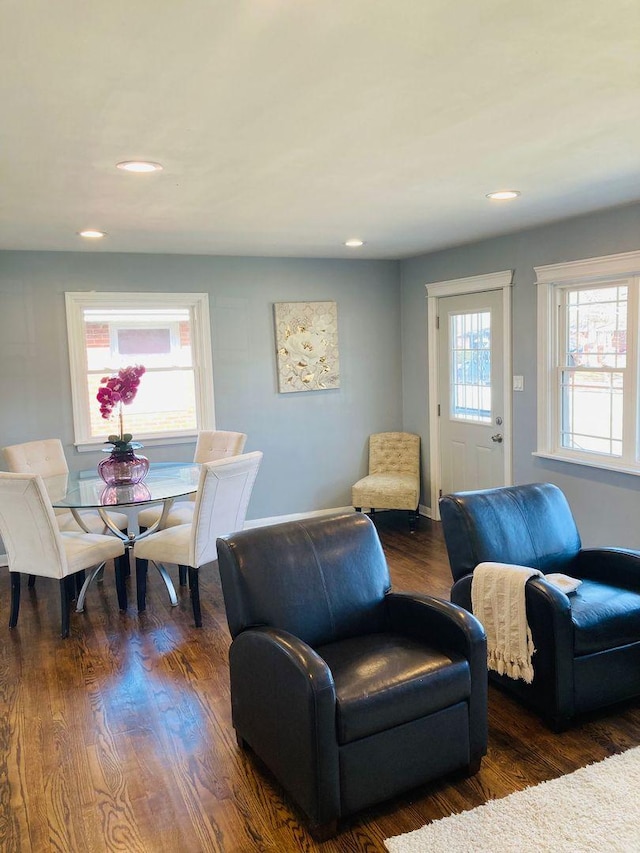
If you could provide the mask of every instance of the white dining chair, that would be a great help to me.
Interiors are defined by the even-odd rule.
[[[69,470],[61,441],[56,438],[32,441],[4,447],[3,454],[9,471],[15,473],[32,473],[39,474],[48,481],[63,479],[68,475]],[[87,532],[99,534],[108,533],[108,528],[96,510],[83,510],[78,513],[86,530],[79,524],[70,509],[54,508],[54,512],[59,529],[63,532]],[[117,512],[109,512],[110,518],[115,526],[122,531],[127,529],[128,519],[125,514]],[[31,588],[35,583],[35,575],[31,573],[28,582]],[[124,561],[126,571],[128,563]]]
[[[219,430],[199,431],[194,456],[194,463],[205,463],[242,454],[248,435],[239,432]],[[170,511],[163,522],[164,528],[192,522],[196,495],[195,493],[182,500],[178,501]],[[157,507],[151,507],[140,512],[138,516],[138,523],[141,528],[149,528],[160,518],[162,509]]]
[[[54,578],[60,581],[61,609],[61,634],[64,639],[69,635],[70,613],[69,602],[73,595],[71,580],[72,576],[92,566],[103,565],[109,559],[116,559],[124,554],[125,548],[123,541],[116,536],[79,532],[61,532],[41,475],[0,472],[0,534],[6,551],[11,579],[10,614],[9,628],[15,627],[18,619],[20,600],[21,575],[26,574]]]
[[[155,565],[167,586],[172,605],[177,605],[177,598],[166,567],[166,563],[187,566],[192,605],[196,627],[201,627],[202,623],[199,590],[199,568],[217,559],[216,539],[220,536],[243,529],[249,502],[263,454],[259,451],[202,464],[192,522],[160,530],[136,541],[134,545],[136,559],[136,577],[139,612],[144,611],[145,607],[147,565],[145,561],[150,561]]]
[[[9,471],[15,473],[35,473],[47,478],[67,475],[69,470],[61,441],[55,438],[34,441],[3,447],[3,454]],[[69,509],[57,508],[53,510],[60,530],[66,532],[79,532],[83,529],[78,523]],[[106,533],[108,528],[96,510],[83,510],[78,513],[90,533]],[[124,531],[127,527],[128,519],[124,513],[110,511],[109,516],[117,528]]]

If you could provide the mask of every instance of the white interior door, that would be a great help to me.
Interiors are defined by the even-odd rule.
[[[438,298],[438,381],[441,494],[505,485],[504,434],[504,371],[503,300],[501,291],[495,290]]]

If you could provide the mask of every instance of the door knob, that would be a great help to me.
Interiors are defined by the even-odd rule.
[[[491,440],[496,443],[502,443],[503,441],[503,435],[499,433],[496,434],[491,436]]]

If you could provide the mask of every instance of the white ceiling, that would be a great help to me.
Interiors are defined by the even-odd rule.
[[[633,0],[248,0],[2,0],[0,7],[0,248],[17,249],[331,257],[400,258],[640,199],[640,2]],[[165,171],[151,175],[130,175],[115,169],[116,162],[134,157],[160,161]],[[489,202],[485,193],[504,188],[521,190],[523,196],[511,202]],[[105,240],[88,244],[75,234],[88,226],[109,232]],[[367,242],[361,250],[345,249],[344,239],[358,236]]]

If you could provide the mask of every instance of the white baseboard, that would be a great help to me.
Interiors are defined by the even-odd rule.
[[[245,522],[244,529],[270,525],[307,518],[344,513],[355,512],[353,505],[344,507],[338,507],[321,510],[279,516],[249,520]],[[421,505],[419,507],[419,515],[428,518],[432,517],[431,508]],[[369,507],[362,507],[363,511],[368,511]]]
[[[246,529],[277,524],[307,518],[338,514],[350,512],[354,512],[353,506],[347,506],[299,513],[258,519],[246,520],[243,528]]]

